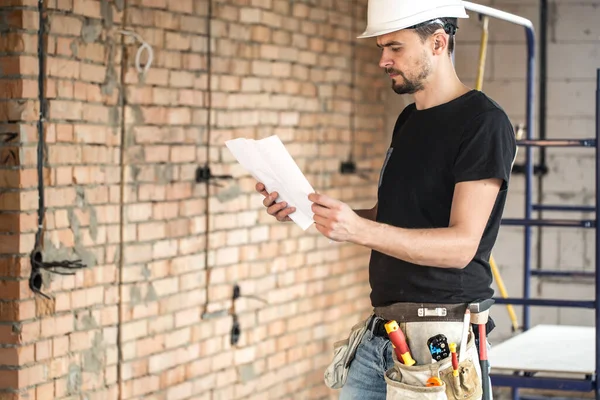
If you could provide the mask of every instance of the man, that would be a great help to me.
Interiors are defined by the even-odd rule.
[[[405,108],[397,119],[391,143],[380,174],[377,202],[371,210],[352,210],[350,206],[323,194],[310,194],[316,229],[329,239],[366,246],[372,250],[369,268],[373,317],[351,364],[341,395],[341,399],[386,399],[385,371],[393,366],[392,349],[383,324],[392,319],[400,322],[417,365],[433,363],[429,340],[442,333],[449,342],[460,343],[464,331],[463,316],[468,303],[489,298],[493,295],[492,276],[488,261],[496,239],[506,198],[511,168],[516,152],[516,142],[509,118],[497,104],[481,92],[469,89],[457,76],[451,58],[458,18],[468,17],[460,1],[369,0],[368,27],[360,38],[374,38],[382,53],[378,64],[388,75],[396,94],[413,94],[414,102]],[[267,193],[263,184],[258,182],[256,189],[265,196],[264,204],[269,214],[281,221],[288,221],[295,209],[282,202],[276,203],[277,193]],[[423,318],[418,311],[427,313],[444,310],[438,317]]]

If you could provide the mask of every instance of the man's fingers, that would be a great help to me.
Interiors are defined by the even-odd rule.
[[[276,216],[277,220],[282,221],[291,221],[291,219],[289,215],[296,211],[295,207],[287,207],[277,213]]]
[[[274,204],[267,208],[267,212],[271,215],[276,215],[287,207],[289,205],[285,202],[280,202]],[[288,210],[288,214],[292,212],[294,212]]]
[[[288,214],[287,212],[281,211],[281,212],[275,215],[276,220],[280,222],[284,222],[291,221],[291,219]]]
[[[337,200],[330,197],[322,194],[313,193],[308,196],[309,200],[313,202],[314,203],[318,204],[327,208],[333,208],[339,206],[341,203]]]
[[[273,192],[269,194],[264,195],[266,196],[264,200],[263,199],[263,204],[265,207],[269,207],[274,203],[278,196],[278,194],[277,192]]]
[[[268,215],[269,214],[275,216],[284,208],[285,208],[286,204],[285,202],[281,202],[272,205],[267,208]]]
[[[268,194],[263,201],[263,205],[266,207],[270,207],[273,204],[274,200]]]
[[[288,221],[292,221],[289,215],[297,210],[295,207],[288,207],[288,204],[285,202],[281,202],[277,203],[275,202],[280,195],[275,191],[271,193],[268,193],[264,184],[258,181],[255,186],[255,190],[265,196],[263,200],[263,204],[267,209],[267,213],[275,217],[278,221],[283,222]]]
[[[325,218],[316,214],[313,217],[313,219],[317,225],[325,227],[329,227],[330,222],[329,219]]]
[[[315,226],[318,232],[327,237],[329,237],[330,233],[330,232],[329,228],[323,225],[316,223]]]
[[[255,185],[255,190],[264,196],[266,197],[270,194],[266,191],[266,187],[260,182]]]
[[[315,215],[323,216],[324,217],[329,218],[333,218],[334,216],[334,211],[328,208],[323,207],[318,205],[314,202],[311,207],[311,209]]]

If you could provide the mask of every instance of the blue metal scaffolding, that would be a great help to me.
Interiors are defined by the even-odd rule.
[[[565,391],[594,392],[596,400],[600,400],[600,385],[598,381],[598,367],[600,363],[600,335],[596,334],[600,323],[600,233],[597,218],[600,207],[600,151],[598,147],[600,132],[600,67],[596,71],[595,138],[538,140],[533,138],[535,43],[535,34],[533,26],[529,20],[485,6],[468,2],[463,2],[470,11],[511,22],[524,27],[527,41],[526,129],[526,139],[517,141],[518,146],[525,148],[525,210],[523,219],[503,219],[502,225],[522,226],[524,230],[524,250],[523,295],[519,298],[495,298],[497,304],[521,305],[523,309],[522,333],[492,348],[493,354],[503,356],[503,351],[518,353],[507,356],[496,365],[492,358],[492,386],[513,388],[513,399],[525,399],[519,395],[519,388]],[[532,150],[536,148],[576,147],[588,148],[595,152],[595,187],[596,193],[594,206],[578,206],[534,204],[533,199],[534,167]],[[549,227],[595,229],[595,271],[571,271],[532,269],[532,227]],[[531,297],[531,282],[533,277],[595,277],[595,298],[587,300],[537,299]],[[584,328],[553,325],[538,326],[531,329],[530,307],[564,307],[590,309],[595,311],[595,327]],[[544,219],[531,217],[534,211],[596,212],[594,219]],[[562,371],[560,365],[544,365],[547,359],[549,363],[561,358],[560,354],[554,354],[554,360],[546,354],[539,354],[539,359],[527,345],[543,342],[549,352],[564,352],[565,360],[571,362],[572,370],[566,367]],[[566,338],[560,336],[573,336],[574,346],[565,346]],[[574,356],[585,358],[585,360],[568,360],[570,352]],[[501,374],[493,370],[498,367]],[[575,373],[571,378],[568,373]]]
[[[491,377],[493,386],[507,386],[513,388],[513,399],[519,399],[519,388],[567,391],[595,392],[595,399],[600,400],[600,388],[597,371],[600,364],[600,335],[596,334],[596,327],[600,326],[600,235],[596,218],[579,220],[571,219],[534,219],[531,214],[536,211],[595,212],[597,217],[600,206],[600,152],[598,148],[600,129],[600,68],[596,72],[596,129],[595,138],[550,140],[533,140],[533,98],[535,39],[533,28],[525,25],[528,51],[527,76],[527,114],[526,139],[518,141],[518,145],[526,148],[525,159],[525,211],[523,219],[503,219],[503,225],[524,226],[524,247],[523,296],[519,298],[496,298],[497,304],[523,305],[523,319],[522,324],[524,335],[530,328],[530,307],[567,307],[595,309],[595,327],[590,331],[588,336],[594,343],[594,365],[591,372],[580,378],[569,378],[549,376],[536,376],[536,372],[525,368],[520,371],[515,363],[511,374],[492,373]],[[595,150],[596,175],[595,182],[596,197],[594,206],[575,206],[534,204],[532,191],[534,176],[533,147],[583,147]],[[589,228],[595,230],[595,271],[565,271],[532,269],[532,246],[531,227]],[[595,277],[596,294],[594,299],[587,300],[539,299],[531,298],[531,280],[533,276],[572,277]],[[556,347],[547,349],[548,351],[569,353],[569,349],[562,348],[559,341]],[[591,351],[591,346],[583,351]],[[572,372],[565,368],[564,373]],[[582,347],[589,344],[579,343]],[[545,329],[553,329],[550,325]]]
[[[527,128],[527,138],[517,142],[528,149],[525,159],[525,219],[503,219],[503,225],[524,226],[524,267],[523,298],[497,298],[495,303],[518,305],[523,305],[523,337],[530,332],[530,307],[565,307],[591,309],[595,311],[595,327],[589,328],[567,327],[554,342],[548,337],[562,327],[549,325],[540,330],[537,336],[531,335],[529,342],[513,338],[498,346],[497,354],[507,351],[518,351],[517,343],[521,345],[538,341],[547,340],[552,344],[546,351],[564,352],[564,357],[568,360],[569,354],[586,355],[587,361],[579,360],[581,364],[589,364],[587,368],[583,367],[573,369],[556,367],[552,369],[547,366],[549,371],[559,373],[558,376],[539,376],[528,367],[518,368],[520,361],[524,367],[532,362],[524,356],[515,356],[513,361],[501,366],[503,371],[512,370],[510,374],[491,373],[491,377],[493,386],[507,386],[513,388],[513,399],[520,399],[519,388],[565,391],[594,392],[596,400],[600,400],[600,386],[598,382],[598,367],[600,363],[600,337],[596,330],[600,323],[600,235],[597,217],[600,206],[600,152],[598,148],[600,132],[600,67],[596,72],[596,116],[595,139],[533,140],[531,128]],[[575,206],[534,204],[532,198],[533,164],[532,147],[581,147],[595,150],[595,206]],[[532,226],[549,227],[595,229],[595,271],[570,271],[531,269],[531,230]],[[531,280],[533,276],[560,277],[595,277],[595,298],[588,300],[539,299],[531,298]],[[532,212],[538,210],[576,212],[596,212],[595,219],[531,219]],[[581,335],[582,340],[569,348],[563,344],[568,342],[570,334]],[[580,374],[579,378],[561,377],[562,373],[567,374],[576,372]],[[538,361],[537,365],[544,364]]]

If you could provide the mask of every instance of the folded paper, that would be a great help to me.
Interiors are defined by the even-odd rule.
[[[296,211],[289,215],[291,219],[304,230],[308,229],[313,222],[312,202],[308,199],[308,195],[315,192],[311,185],[277,135],[258,140],[241,138],[225,141],[226,145],[236,159],[257,181],[263,183],[268,193],[275,191],[279,194],[276,203],[284,201],[291,207],[295,207]]]

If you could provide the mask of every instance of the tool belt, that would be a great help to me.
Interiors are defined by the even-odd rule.
[[[470,334],[466,349],[461,350],[465,353],[458,367],[458,374],[454,376],[451,358],[447,357],[437,362],[427,364],[408,366],[399,361],[395,353],[393,353],[394,366],[386,371],[384,375],[387,392],[386,400],[480,400],[483,394],[481,378],[482,374],[478,360],[478,354],[473,334]],[[440,384],[433,386],[427,385],[431,377],[438,377]]]
[[[482,396],[482,373],[478,360],[478,353],[474,332],[469,326],[468,333],[462,337],[468,338],[465,348],[461,347],[457,373],[454,375],[451,355],[434,362],[407,365],[400,361],[393,350],[394,366],[385,372],[384,377],[387,389],[387,400],[479,400]],[[350,365],[358,347],[366,331],[370,331],[376,336],[385,337],[389,336],[385,328],[385,321],[394,320],[399,323],[430,322],[458,322],[465,323],[465,313],[469,304],[396,303],[388,306],[374,308],[373,313],[353,326],[346,339],[334,343],[334,358],[325,371],[325,382],[328,387],[338,389],[344,386]],[[432,386],[428,384],[432,377],[438,378],[439,385]]]
[[[406,322],[462,322],[468,305],[467,303],[449,304],[425,303],[395,303],[391,305],[373,308],[375,315],[386,320],[395,320],[399,323]]]

